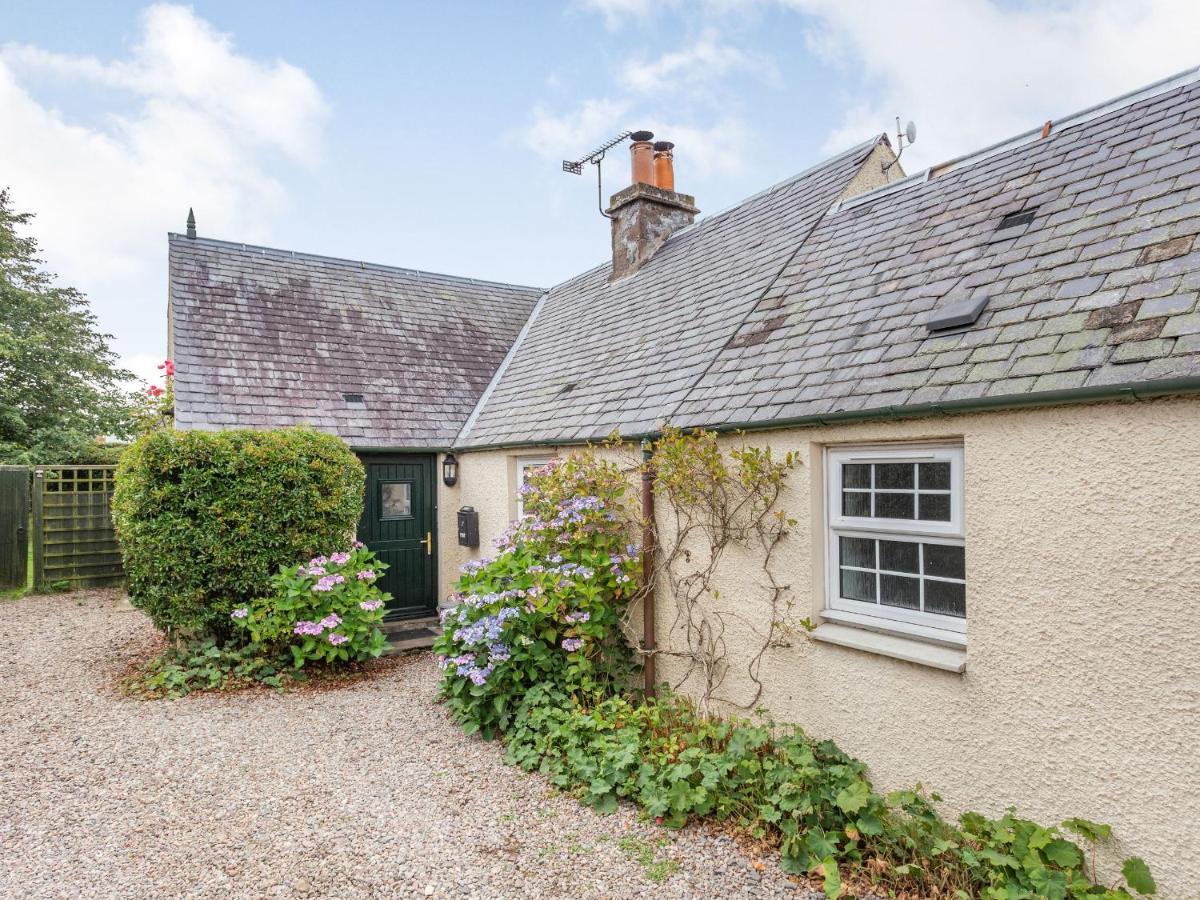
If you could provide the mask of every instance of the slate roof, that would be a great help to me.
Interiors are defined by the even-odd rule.
[[[169,240],[173,354],[176,364],[176,422],[180,428],[271,427],[302,423],[339,434],[356,448],[413,448],[450,446],[522,327],[542,290],[171,234]],[[343,397],[346,393],[363,395],[366,409],[351,408]]]
[[[673,235],[641,270],[610,285],[611,261],[552,288],[460,443],[465,446],[535,439],[565,441],[604,437],[616,427],[627,434],[650,430],[670,418],[799,248],[805,236],[819,221],[879,142],[879,137]]]
[[[642,270],[610,286],[605,265],[552,289],[459,443],[463,446],[601,438],[614,428],[635,436],[663,423],[716,426],[989,398],[1033,400],[1056,391],[1120,384],[1142,385],[1200,376],[1200,244],[1200,89],[1195,71],[1056,125],[1045,139],[1035,134],[840,204],[830,204],[865,153],[862,147],[673,236]],[[931,336],[924,325],[930,312],[983,292],[989,300],[979,320],[959,333]],[[997,230],[1006,214],[1033,210],[1032,222]]]

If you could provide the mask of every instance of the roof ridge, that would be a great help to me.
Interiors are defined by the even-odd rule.
[[[526,337],[549,295],[549,291],[545,291],[538,299],[518,334],[494,372],[490,380],[473,407],[471,412],[456,435],[451,448],[460,448],[468,437],[470,432],[491,396]]]
[[[190,237],[174,232],[168,232],[168,240],[188,244],[202,243],[262,254],[273,254],[287,258],[331,262],[357,268],[401,273],[414,276],[419,279],[429,278],[461,283],[508,288],[522,291],[537,292],[539,296],[547,291],[543,287],[454,275],[347,258],[291,250],[206,237]]]
[[[671,234],[664,245],[686,233],[698,230],[751,203],[792,185],[820,170],[859,153],[872,149],[882,141],[887,141],[887,133],[879,133],[871,138],[812,165],[803,170],[736,202],[707,215]],[[556,291],[580,279],[611,266],[611,259],[594,265],[551,286],[547,292]]]
[[[843,209],[853,208],[884,196],[923,184],[949,172],[1031,144],[1047,136],[1052,138],[1062,131],[1181,88],[1200,80],[1200,64],[1117,96],[1065,115],[1060,118],[1051,118],[1046,122],[1053,129],[1048,135],[1044,134],[1045,125],[1036,127],[926,168],[898,181],[878,187],[847,199],[835,201],[830,211],[835,213]]]

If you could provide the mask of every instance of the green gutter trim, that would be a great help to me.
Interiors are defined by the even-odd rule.
[[[1200,375],[1158,381],[1063,389],[1030,394],[972,398],[942,402],[841,411],[760,421],[747,421],[687,426],[687,430],[702,429],[716,432],[777,430],[785,428],[823,426],[878,420],[888,421],[981,412],[1112,401],[1132,402],[1162,397],[1200,394]],[[548,439],[511,441],[454,447],[455,452],[536,447],[581,446],[601,442],[602,438],[587,439]],[[657,431],[622,435],[623,441],[632,442],[657,438],[661,432]]]

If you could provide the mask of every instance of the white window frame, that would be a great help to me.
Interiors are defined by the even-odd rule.
[[[553,462],[554,457],[517,457],[515,461],[516,465],[516,516],[518,520],[524,517],[523,499],[520,488],[525,484],[525,471],[532,469],[541,468]]]
[[[845,598],[841,596],[839,538],[845,536],[965,547],[963,449],[960,445],[940,444],[911,444],[902,446],[829,447],[825,452],[825,511],[826,611],[830,620],[916,637],[924,637],[956,644],[965,643],[966,619]],[[842,512],[842,465],[849,463],[950,462],[950,520],[945,522],[845,516]],[[919,475],[913,493],[920,494]],[[940,580],[930,576],[922,576],[922,592],[925,579]]]

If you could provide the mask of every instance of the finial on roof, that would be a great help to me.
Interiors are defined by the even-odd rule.
[[[196,222],[193,210],[189,207],[189,211],[186,224],[186,236],[193,239],[197,237]]]

